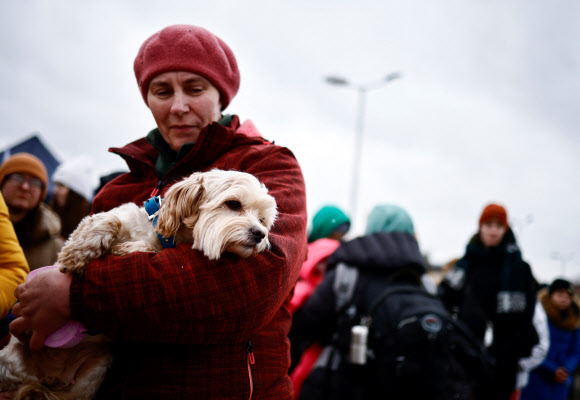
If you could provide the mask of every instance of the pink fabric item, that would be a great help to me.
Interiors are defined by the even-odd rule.
[[[289,309],[292,314],[304,304],[312,294],[323,278],[321,271],[316,267],[320,262],[325,261],[340,245],[340,241],[326,238],[321,238],[309,244],[307,260],[303,264],[300,274],[300,279],[296,284],[294,294],[289,306]],[[298,399],[303,382],[310,373],[322,350],[321,344],[314,343],[306,349],[290,376],[294,387],[294,398]]]
[[[302,355],[299,362],[291,373],[290,377],[292,381],[294,389],[294,398],[297,399],[299,398],[301,387],[304,381],[310,373],[315,363],[323,349],[320,344],[314,343],[307,348]]]
[[[76,346],[87,335],[84,333],[87,329],[83,324],[77,321],[70,321],[47,337],[44,344],[48,347],[57,348],[68,348]],[[34,270],[29,273],[27,277],[27,282],[31,280],[41,271],[60,267],[56,266],[46,266]]]
[[[261,134],[250,119],[244,121],[236,131],[237,134],[242,134],[249,137],[261,137]]]
[[[226,108],[238,91],[240,84],[240,75],[235,57],[228,45],[212,33],[203,28],[191,25],[171,25],[154,34],[143,43],[134,62],[134,72],[143,98],[147,104],[147,95],[150,81],[156,76],[162,73],[172,71],[188,71],[205,77],[217,88],[221,95],[221,102],[222,110]]]
[[[304,304],[324,277],[316,266],[330,256],[339,246],[340,242],[333,239],[323,238],[313,242],[308,245],[308,256],[301,269],[300,275],[300,279],[296,284],[293,297],[290,303],[289,308],[290,312],[293,313]]]

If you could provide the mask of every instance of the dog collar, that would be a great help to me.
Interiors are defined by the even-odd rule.
[[[154,227],[156,227],[158,219],[158,214],[162,201],[161,196],[154,196],[149,199],[144,203],[144,207],[149,216],[149,220],[152,221]],[[159,239],[164,249],[168,248],[172,248],[176,246],[176,244],[173,238],[168,239],[157,233]]]

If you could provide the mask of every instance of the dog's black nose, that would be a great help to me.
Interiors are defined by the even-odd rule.
[[[252,237],[256,244],[260,243],[265,236],[265,234],[261,229],[254,227],[253,226],[250,230]]]

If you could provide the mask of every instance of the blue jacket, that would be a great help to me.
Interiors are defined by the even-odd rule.
[[[550,345],[547,357],[539,366],[530,373],[530,379],[528,384],[524,389],[521,396],[521,400],[565,400],[571,385],[574,372],[580,361],[580,314],[578,304],[574,301],[571,307],[563,313],[558,310],[551,304],[547,290],[543,290],[539,296],[548,317],[550,336]],[[559,383],[554,380],[554,374],[559,367],[563,367],[570,373],[567,382]]]

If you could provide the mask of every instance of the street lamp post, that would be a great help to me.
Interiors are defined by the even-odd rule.
[[[563,253],[556,251],[552,253],[552,258],[556,260],[559,260],[561,264],[562,275],[565,276],[566,274],[566,268],[567,262],[572,260],[574,257],[574,253],[563,254]]]
[[[364,118],[366,102],[366,95],[368,91],[379,88],[389,82],[401,77],[401,73],[395,72],[386,75],[383,79],[362,85],[358,84],[354,84],[344,78],[335,76],[330,76],[326,77],[326,82],[333,85],[347,87],[355,89],[358,93],[357,106],[357,114],[355,136],[353,163],[353,173],[351,182],[350,197],[350,208],[351,220],[354,224],[356,215],[360,166],[362,153]]]

